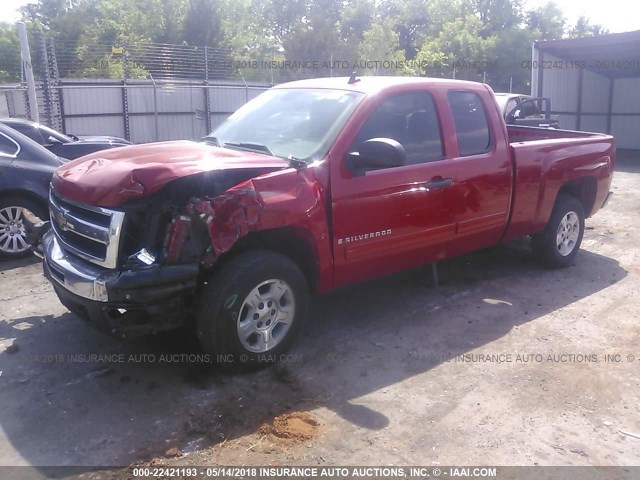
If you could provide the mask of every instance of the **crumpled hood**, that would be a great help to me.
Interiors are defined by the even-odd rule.
[[[228,170],[251,169],[266,173],[288,167],[288,163],[279,158],[251,152],[230,150],[190,141],[174,141],[131,146],[97,152],[72,161],[60,167],[53,176],[52,187],[56,194],[67,199],[98,206],[119,206],[131,199],[145,197],[156,192],[173,180],[200,173],[218,170]]]

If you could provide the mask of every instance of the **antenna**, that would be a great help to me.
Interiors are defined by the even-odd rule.
[[[356,73],[357,72],[353,71],[348,81],[348,84],[355,84],[355,83],[360,81],[360,79],[356,78]]]

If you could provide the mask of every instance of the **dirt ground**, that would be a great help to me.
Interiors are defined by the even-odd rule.
[[[198,465],[640,465],[640,246],[640,156],[621,155],[613,185],[615,195],[607,208],[588,221],[583,248],[572,268],[553,271],[542,269],[530,258],[527,241],[514,242],[440,264],[441,287],[433,288],[430,266],[347,288],[314,298],[309,324],[290,356],[277,366],[255,373],[231,375],[196,361],[201,353],[189,335],[172,335],[122,342],[99,334],[70,314],[58,301],[34,259],[0,263],[0,465],[31,465],[120,466],[141,462]]]

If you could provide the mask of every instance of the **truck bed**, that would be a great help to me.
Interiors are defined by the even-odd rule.
[[[558,139],[595,138],[602,137],[607,135],[599,133],[583,132],[570,130],[554,129],[535,127],[507,125],[508,139],[511,144],[519,142],[527,142],[541,140]]]
[[[587,217],[593,215],[602,205],[609,190],[615,161],[615,149],[613,137],[605,134],[533,127],[507,126],[509,143],[514,166],[514,184],[511,218],[504,237],[505,240],[541,231],[544,227],[552,209],[560,187],[569,183],[578,197],[584,197],[585,203],[591,204],[591,208],[585,208]]]

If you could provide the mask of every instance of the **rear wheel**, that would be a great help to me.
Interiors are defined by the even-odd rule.
[[[539,234],[533,236],[532,247],[536,258],[544,265],[551,268],[561,268],[569,266],[577,254],[584,234],[585,216],[583,207],[580,201],[571,195],[560,193],[557,199],[545,230]]]
[[[302,327],[306,317],[309,299],[306,279],[295,263],[287,257],[270,251],[253,251],[238,255],[217,272],[203,291],[203,301],[198,315],[197,328],[198,337],[204,349],[227,366],[233,368],[246,368],[275,362],[289,349],[295,337]]]
[[[27,242],[26,217],[35,216],[41,218],[45,218],[45,209],[29,199],[16,196],[14,197],[0,198],[0,257],[7,258],[17,258],[25,256],[29,254],[31,245]]]

